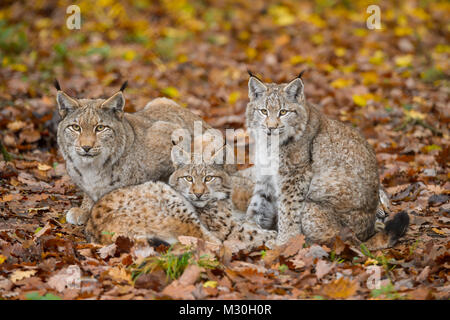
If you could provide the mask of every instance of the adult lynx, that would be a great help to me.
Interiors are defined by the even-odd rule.
[[[210,127],[200,118],[171,100],[164,98],[158,98],[152,101],[142,110],[135,113],[124,113],[125,100],[123,94],[124,85],[121,90],[108,99],[74,99],[64,93],[56,81],[57,95],[57,101],[62,119],[58,126],[57,137],[59,148],[66,162],[66,168],[72,180],[85,194],[80,208],[71,208],[67,213],[66,218],[68,222],[75,224],[83,224],[88,220],[90,210],[94,203],[107,193],[117,188],[141,183],[151,180],[161,180],[166,181],[174,169],[170,160],[171,142],[171,135],[174,130],[182,128],[193,134],[194,121],[200,121],[204,129]]]
[[[249,102],[246,110],[247,126],[256,135],[256,144],[265,144],[268,136],[277,136],[279,143],[279,156],[275,155],[280,164],[271,172],[263,173],[256,160],[256,185],[248,212],[249,217],[253,216],[264,225],[271,225],[277,215],[278,244],[283,244],[292,236],[302,232],[310,242],[330,243],[345,230],[352,234],[354,242],[365,241],[375,234],[375,224],[380,188],[377,165],[374,151],[357,130],[340,122],[327,118],[305,100],[303,83],[300,76],[287,84],[264,83],[251,74],[249,82]],[[389,236],[384,238],[392,245],[404,232],[409,221],[408,215],[403,212],[394,216],[393,220],[386,224],[385,233]],[[266,155],[257,154],[260,158]]]

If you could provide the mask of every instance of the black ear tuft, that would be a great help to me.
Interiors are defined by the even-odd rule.
[[[254,74],[248,69],[247,70],[247,71],[250,77],[253,77],[262,82],[263,82],[261,79]]]
[[[300,78],[301,80],[302,76],[306,70],[302,70],[304,71],[301,71],[299,75],[298,74],[297,78]]]
[[[126,88],[128,84],[128,83],[127,79],[122,85],[119,91],[122,91],[123,92]]]
[[[61,88],[59,83],[57,79],[54,80],[54,85],[57,90],[60,91],[61,91]]]

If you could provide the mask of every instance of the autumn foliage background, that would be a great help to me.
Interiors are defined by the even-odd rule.
[[[313,2],[287,0],[273,1],[214,0],[192,1],[111,1],[6,1],[0,3],[0,140],[1,144],[0,167],[0,299],[160,299],[164,298],[229,299],[446,299],[450,298],[449,261],[449,109],[450,4],[446,1],[354,1],[320,0]],[[77,97],[105,97],[117,91],[123,81],[128,80],[126,110],[131,112],[142,108],[151,98],[168,96],[218,128],[244,128],[247,94],[248,68],[266,81],[283,82],[292,79],[303,69],[306,96],[327,115],[358,127],[376,151],[382,183],[392,198],[391,214],[407,209],[412,222],[407,234],[395,248],[372,253],[338,241],[333,248],[304,246],[301,235],[280,249],[232,252],[227,246],[215,251],[200,243],[189,248],[179,244],[168,253],[166,248],[157,248],[152,261],[139,259],[133,244],[124,238],[108,248],[85,242],[83,228],[66,224],[64,212],[80,202],[80,194],[65,172],[63,158],[58,154],[55,136],[57,119],[53,79],[57,78],[66,92]],[[372,4],[380,5],[382,30],[368,30],[366,8]],[[80,6],[82,21],[81,30],[68,30],[66,8],[73,4]],[[374,269],[380,274],[381,286],[377,289],[367,288],[367,281]],[[80,270],[83,281],[75,287],[68,281],[72,268]]]

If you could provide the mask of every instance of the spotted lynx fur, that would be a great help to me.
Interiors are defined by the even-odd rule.
[[[185,164],[185,159],[178,158],[173,154],[175,164],[177,168],[170,177],[168,185],[162,182],[147,182],[143,184],[121,188],[111,192],[98,201],[93,208],[86,230],[92,240],[103,243],[108,243],[120,236],[125,236],[140,241],[163,241],[169,243],[175,243],[179,235],[185,235],[199,237],[211,242],[220,243],[226,240],[241,240],[249,247],[256,247],[262,245],[267,241],[274,241],[277,232],[262,229],[253,223],[239,221],[233,217],[233,207],[230,197],[232,190],[232,179],[222,166],[215,164]]]
[[[75,224],[83,224],[88,220],[90,210],[94,203],[107,193],[121,187],[138,184],[151,180],[159,180],[166,181],[174,169],[171,163],[170,155],[171,145],[171,134],[175,129],[183,128],[192,133],[194,121],[201,121],[205,129],[210,127],[201,119],[173,101],[165,98],[157,98],[148,103],[143,110],[133,113],[124,113],[125,99],[121,90],[108,99],[74,99],[62,91],[56,81],[57,93],[57,102],[62,119],[58,125],[57,138],[59,149],[65,160],[68,173],[75,184],[83,191],[84,195],[81,207],[71,208],[67,213],[66,218],[68,222]]]
[[[366,241],[375,234],[376,213],[379,202],[379,177],[374,151],[357,130],[340,122],[328,118],[305,100],[304,86],[300,76],[287,84],[264,83],[252,74],[249,81],[249,101],[246,112],[247,125],[256,137],[256,144],[268,141],[257,137],[269,137],[275,134],[279,140],[279,156],[269,152],[269,157],[277,157],[273,161],[279,161],[278,167],[272,172],[263,172],[261,167],[255,166],[256,183],[253,196],[248,211],[248,216],[255,219],[265,228],[275,227],[278,231],[277,244],[282,244],[301,231],[309,242],[328,243],[344,233],[352,235],[351,240],[355,242]],[[408,223],[407,213],[396,214],[383,236],[391,245],[404,231]]]

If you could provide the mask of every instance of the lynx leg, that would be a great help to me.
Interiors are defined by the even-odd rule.
[[[264,181],[256,184],[254,190],[254,192],[247,210],[247,219],[254,221],[260,226],[265,229],[275,229],[277,224],[277,207],[276,190],[269,181]]]
[[[74,207],[68,210],[66,214],[66,221],[72,224],[79,225],[85,224],[88,220],[90,215],[90,211],[94,204],[93,200],[86,194],[84,194],[81,206],[77,208],[78,207]]]
[[[335,217],[336,215],[333,210],[324,206],[311,202],[305,202],[301,219],[301,223],[302,233],[304,234],[307,241],[313,243],[328,244],[333,242],[334,240],[340,233],[341,226],[340,225]]]
[[[276,241],[276,245],[282,245],[287,242],[289,238],[293,237],[297,235],[301,232],[301,217],[304,210],[305,202],[302,202],[293,200],[291,196],[282,195],[280,200],[280,204],[278,218],[278,233]]]

